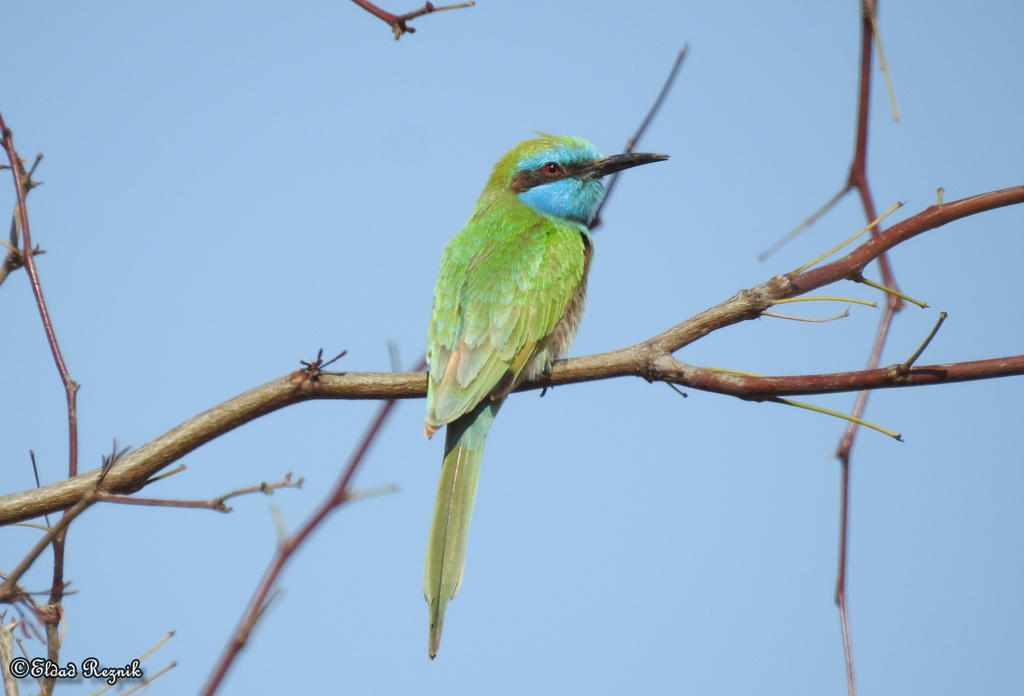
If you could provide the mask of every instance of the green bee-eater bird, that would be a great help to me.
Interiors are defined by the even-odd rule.
[[[603,158],[593,145],[581,138],[544,135],[518,144],[497,163],[465,227],[446,245],[436,286],[427,349],[429,371],[425,433],[428,437],[447,424],[445,451],[425,563],[424,590],[429,609],[429,655],[432,660],[438,651],[446,606],[461,584],[469,525],[487,431],[508,394],[520,383],[549,372],[552,361],[565,353],[572,343],[583,311],[593,241],[588,228],[606,192],[601,177],[630,167],[668,159],[664,154],[634,153]]]

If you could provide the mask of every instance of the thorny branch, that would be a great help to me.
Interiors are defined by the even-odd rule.
[[[880,62],[892,103],[894,120],[899,121],[898,111],[882,48],[877,17],[877,0],[861,0],[861,45],[854,155],[844,186],[821,207],[795,228],[759,256],[762,261],[813,224],[841,200],[849,191],[857,189],[868,221],[878,220],[867,174],[867,157],[871,83],[872,51],[877,47]],[[841,486],[840,539],[839,562],[835,599],[839,609],[844,649],[849,696],[855,696],[855,683],[845,587],[846,583],[849,495],[849,470],[851,451],[858,429],[858,423],[866,409],[868,390],[858,394],[846,431],[837,446],[837,455],[842,467]],[[868,370],[877,369],[890,328],[896,313],[904,307],[888,256],[881,253],[878,260],[884,286],[894,292],[887,295],[882,318],[873,343]],[[871,230],[874,235],[882,234],[883,228],[874,223]]]
[[[877,26],[877,0],[862,0],[860,68],[855,153],[848,178],[847,189],[857,188],[868,221],[876,220],[877,215],[867,176],[867,157],[872,55]],[[835,598],[839,610],[849,696],[855,696],[856,691],[846,589],[847,554],[849,532],[850,460],[852,448],[858,429],[857,423],[850,421],[836,449],[841,468],[840,545]],[[893,294],[887,294],[885,307],[868,362],[868,370],[875,370],[880,363],[882,352],[896,313],[904,307],[903,299]],[[895,290],[898,286],[888,256],[884,253],[879,256],[878,262],[884,285]],[[857,396],[852,413],[853,418],[863,418],[869,391],[863,390]],[[884,232],[877,225],[871,232],[876,238]]]
[[[418,17],[435,12],[466,8],[474,6],[476,1],[472,1],[446,6],[436,6],[427,1],[422,8],[400,15],[396,15],[384,10],[368,0],[351,0],[356,4],[388,24],[392,30],[396,41],[405,33],[415,33],[416,28],[408,26],[407,22]]]
[[[202,509],[208,509],[224,513],[232,512],[232,508],[226,504],[227,499],[253,493],[262,493],[268,496],[272,495],[276,490],[283,488],[301,488],[305,482],[304,477],[292,482],[290,471],[282,480],[274,483],[263,482],[258,485],[237,489],[213,499],[207,500],[176,500],[143,498],[110,494],[102,494],[99,500],[106,502],[157,507],[172,507]]]
[[[264,611],[278,577],[296,550],[329,515],[352,499],[350,485],[357,470],[397,401],[393,397],[382,404],[358,443],[332,489],[316,509],[292,535],[282,538],[276,553],[259,584],[234,633],[201,692],[202,696],[211,696],[215,693],[230,667],[246,644],[249,636]],[[310,382],[317,383],[323,376],[320,369],[323,360],[319,357],[312,363],[307,363],[303,373]],[[416,368],[417,372],[425,367],[426,363],[423,359]]]
[[[674,358],[672,353],[714,331],[759,316],[777,300],[802,295],[837,281],[859,277],[865,266],[891,247],[961,218],[1013,204],[1024,203],[1024,184],[927,208],[868,241],[843,258],[792,277],[783,274],[750,288],[642,343],[606,353],[557,361],[549,378],[523,385],[518,391],[626,376],[634,376],[755,400],[784,395],[855,391],[867,388],[902,387],[993,378],[1024,373],[1024,355],[973,362],[912,367],[905,374],[892,368],[825,375],[774,377],[741,376],[689,365]],[[189,420],[124,457],[108,473],[104,490],[111,493],[132,493],[143,487],[153,475],[210,440],[268,413],[299,402],[321,399],[396,399],[425,397],[427,377],[421,373],[322,373],[312,379],[308,370],[299,370],[233,398]],[[75,505],[90,489],[99,473],[94,471],[40,488],[0,497],[0,525],[21,521]]]
[[[331,512],[351,499],[350,480],[397,398],[423,397],[426,377],[417,373],[323,373],[320,359],[301,370],[240,395],[192,419],[119,461],[116,455],[101,469],[77,476],[77,421],[75,399],[78,386],[70,377],[59,348],[32,258],[43,251],[32,247],[25,198],[34,183],[17,156],[11,134],[0,115],[0,131],[15,180],[17,200],[6,257],[0,267],[0,284],[12,270],[25,266],[67,397],[69,425],[69,479],[54,485],[0,498],[0,525],[63,509],[66,513],[0,586],[0,602],[25,599],[17,581],[48,544],[54,545],[54,578],[47,609],[35,605],[40,616],[45,616],[49,657],[57,662],[63,579],[63,542],[69,522],[97,501],[228,510],[225,501],[232,496],[302,484],[290,482],[290,474],[282,482],[241,489],[209,501],[164,501],[121,496],[150,484],[154,474],[194,449],[241,424],[284,406],[312,399],[387,399],[328,497],[295,534],[284,539],[204,692],[214,692],[265,608],[276,578],[295,549]],[[932,207],[887,230],[875,225],[872,239],[839,261],[802,273],[774,277],[640,344],[598,355],[557,362],[550,377],[522,386],[523,390],[630,375],[762,402],[784,395],[859,391],[853,415],[863,415],[868,389],[914,386],[1024,374],[1024,355],[915,368],[914,359],[879,370],[880,357],[893,316],[903,306],[900,298],[889,295],[867,370],[821,375],[766,377],[730,373],[688,365],[674,358],[674,352],[709,333],[742,321],[772,314],[766,310],[778,301],[797,296],[839,280],[858,280],[868,262],[878,260],[885,286],[898,287],[885,251],[919,234],[960,218],[1024,201],[1024,185]],[[845,187],[814,219],[845,193],[857,189],[869,221],[877,217],[866,173],[871,54],[877,23],[877,2],[862,0],[862,50],[855,152]],[[840,565],[836,596],[840,609],[850,695],[854,694],[853,666],[845,598],[845,583],[849,466],[856,425],[849,426],[837,450],[843,466]],[[407,22],[429,13],[472,6],[473,2],[437,7],[430,3],[404,15],[394,15],[365,0],[352,1],[390,26],[396,39],[415,30]],[[626,151],[632,150],[669,89],[687,50],[684,46],[659,98]],[[42,683],[43,693],[52,692],[53,680]],[[23,235],[24,247],[19,249],[18,236]]]
[[[23,251],[19,248],[21,232],[21,209],[20,204],[16,204],[11,223],[8,243],[0,242],[6,247],[7,251],[3,261],[0,265],[0,285],[4,282],[10,273],[24,267]],[[23,183],[26,194],[40,184],[32,180],[32,176],[43,155],[39,153],[30,169],[24,174]],[[37,246],[31,252],[35,256],[46,252]]]
[[[660,109],[664,101],[674,84],[679,71],[687,55],[689,47],[687,43],[680,50],[659,93],[634,135],[628,140],[624,152],[632,153],[649,126]],[[608,202],[616,183],[623,172],[619,171],[614,173],[609,179],[606,185],[606,192],[589,226],[593,230],[602,224],[601,213]]]
[[[51,351],[65,388],[68,406],[69,432],[69,476],[74,477],[77,473],[77,417],[75,403],[78,386],[71,378],[62,355],[43,294],[34,259],[35,253],[24,253],[24,250],[32,249],[30,228],[26,200],[30,179],[24,168],[15,148],[12,134],[0,114],[0,142],[6,152],[14,180],[17,197],[16,213],[20,219],[20,225],[23,241],[22,261],[30,282]]]
[[[229,499],[252,493],[262,493],[268,496],[283,488],[301,488],[305,482],[303,478],[293,481],[290,472],[280,481],[272,483],[263,482],[257,485],[234,490],[210,500],[191,501],[141,498],[107,493],[103,483],[112,466],[128,448],[111,457],[106,458],[97,481],[89,492],[63,515],[58,523],[47,530],[47,534],[41,539],[10,574],[5,576],[0,589],[0,603],[15,601],[25,598],[26,594],[17,587],[17,582],[53,540],[63,535],[70,523],[92,505],[98,502],[106,502],[146,506],[208,509],[225,513],[231,512],[232,508],[225,503]]]
[[[0,587],[0,603],[14,601],[18,599],[17,583],[48,545],[60,538],[64,537],[67,528],[72,521],[98,500],[102,494],[103,482],[110,470],[110,465],[106,465],[100,469],[95,481],[89,491],[69,509],[65,513],[57,523],[39,541],[8,576]],[[55,605],[60,602],[50,602]]]
[[[23,242],[21,258],[35,298],[49,346],[64,386],[67,405],[69,452],[68,466],[69,478],[77,477],[78,443],[76,398],[79,385],[71,378],[63,357],[43,294],[35,263],[26,200],[27,192],[31,185],[31,175],[25,171],[14,144],[13,134],[0,114],[0,142],[5,150],[14,180],[17,201],[15,214],[19,217]],[[53,538],[53,569],[51,591],[45,618],[48,649],[48,658],[56,662],[59,657],[60,636],[58,629],[62,612],[61,605],[64,592],[63,566],[67,524]],[[42,684],[42,694],[48,696],[54,688],[55,678],[46,677]]]

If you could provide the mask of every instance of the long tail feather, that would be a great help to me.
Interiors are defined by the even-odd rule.
[[[445,452],[428,545],[424,577],[424,592],[430,615],[429,656],[432,660],[438,652],[446,607],[458,591],[462,578],[470,518],[475,497],[478,477],[486,436],[501,403],[487,400],[475,409],[447,426]]]

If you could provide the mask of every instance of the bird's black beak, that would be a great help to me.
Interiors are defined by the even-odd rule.
[[[624,153],[599,159],[586,167],[580,174],[594,178],[599,178],[626,169],[645,164],[667,160],[669,155],[652,153]]]

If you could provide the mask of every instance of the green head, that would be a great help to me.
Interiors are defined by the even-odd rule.
[[[627,168],[668,159],[668,155],[648,153],[630,153],[604,157],[590,142],[578,137],[541,134],[541,138],[525,141],[516,146],[498,162],[488,183],[488,188],[510,189],[523,202],[539,213],[573,220],[586,225],[591,221],[605,195],[605,188],[601,181],[602,177]]]

